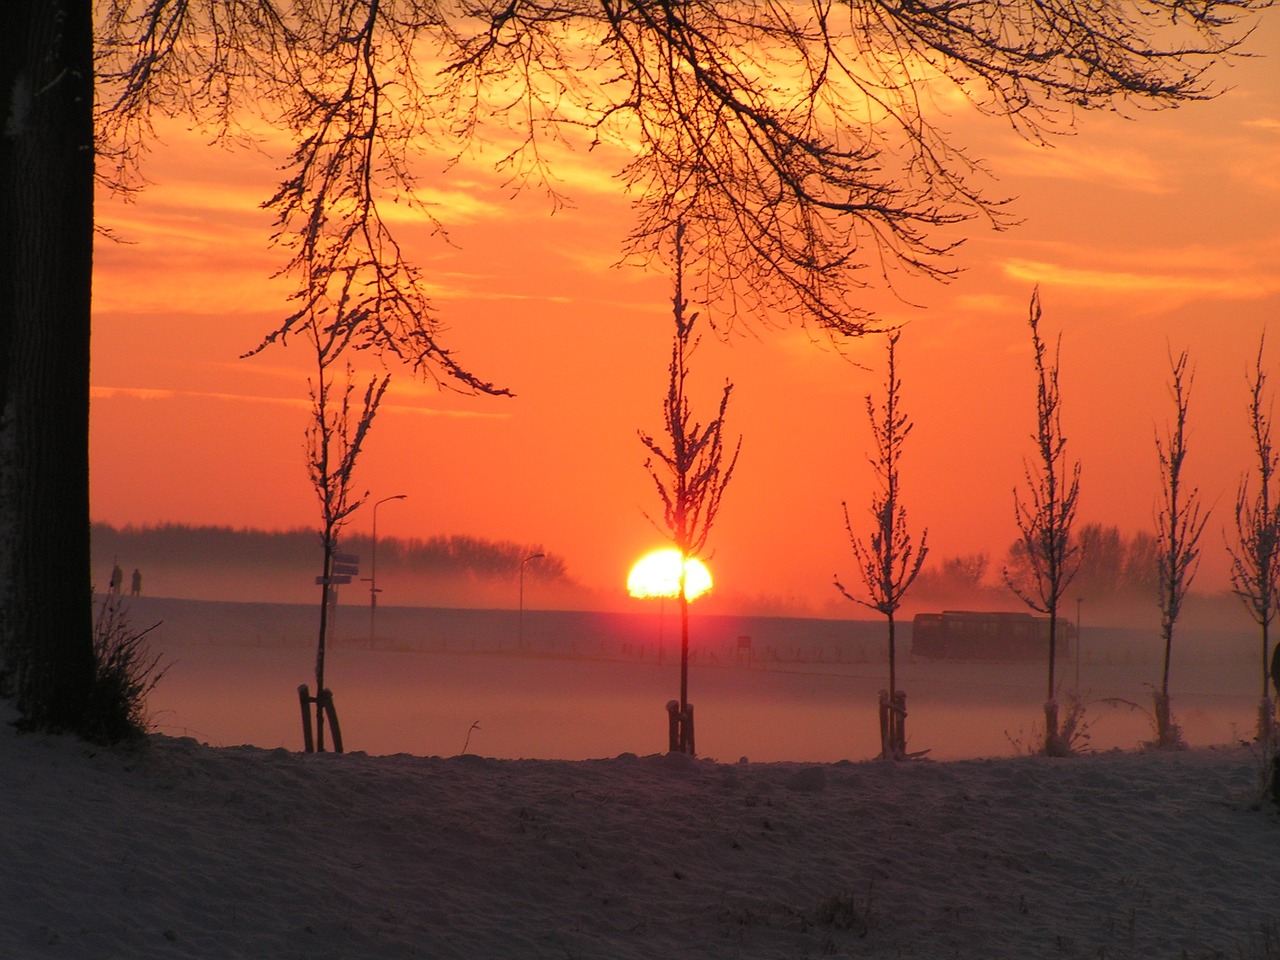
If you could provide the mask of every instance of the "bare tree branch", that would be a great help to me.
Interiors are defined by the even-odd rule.
[[[672,258],[668,240],[677,221],[686,229],[684,256],[708,281],[707,299],[722,319],[773,309],[845,336],[876,328],[857,292],[902,270],[942,280],[955,274],[956,225],[977,218],[999,227],[1011,222],[1001,196],[989,197],[983,169],[946,133],[940,102],[958,92],[979,110],[1003,117],[1033,141],[1072,125],[1076,109],[1166,106],[1214,95],[1204,71],[1245,39],[1245,19],[1264,0],[1209,0],[1192,8],[1179,0],[1049,0],[734,4],[635,0],[195,0],[99,0],[99,145],[124,171],[137,167],[153,114],[191,116],[222,140],[250,139],[253,119],[287,130],[296,146],[279,189],[266,203],[277,215],[276,241],[289,257],[282,270],[297,279],[295,308],[257,348],[287,337],[310,311],[332,305],[336,284],[356,293],[349,316],[351,343],[401,357],[441,384],[487,393],[505,392],[466,369],[445,345],[421,278],[383,213],[388,204],[407,205],[439,232],[442,228],[418,198],[415,175],[430,150],[456,155],[493,129],[509,146],[500,163],[514,185],[536,184],[563,204],[550,145],[612,141],[631,152],[620,183],[638,199],[627,256]]]

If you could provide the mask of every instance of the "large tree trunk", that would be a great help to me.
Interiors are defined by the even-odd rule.
[[[10,687],[26,725],[46,729],[76,729],[80,724],[93,674],[92,622],[89,537],[88,410],[94,167],[93,122],[93,25],[91,0],[8,0],[0,53],[0,355],[0,533],[5,566],[0,568],[0,640]]]

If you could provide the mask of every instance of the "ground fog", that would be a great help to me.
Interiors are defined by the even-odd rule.
[[[465,752],[500,758],[586,759],[666,750],[666,702],[678,694],[678,633],[672,613],[605,614],[570,612],[386,608],[371,627],[368,608],[351,606],[337,610],[337,628],[326,655],[326,686],[333,690],[347,749],[375,754],[455,755]],[[696,710],[698,754],[731,763],[739,759],[829,762],[870,758],[878,752],[877,693],[885,684],[883,623],[694,616],[689,691]],[[298,684],[314,686],[316,609],[307,605],[243,604],[134,598],[128,602],[135,625],[158,624],[150,639],[169,671],[151,696],[150,708],[157,730],[218,745],[301,748]],[[936,759],[1009,756],[1034,746],[1046,688],[1046,664],[929,662],[909,657],[909,629],[900,640],[899,685],[908,695],[907,745]],[[1159,644],[1141,630],[1092,628],[1077,651],[1058,665],[1060,699],[1077,693],[1085,706],[1084,750],[1132,749],[1151,737],[1150,702],[1159,674]],[[1176,717],[1191,745],[1231,744],[1251,736],[1261,687],[1251,635],[1202,629],[1187,632],[1175,654],[1172,691]]]

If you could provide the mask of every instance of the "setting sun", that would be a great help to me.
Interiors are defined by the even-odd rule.
[[[680,566],[681,556],[679,551],[673,548],[665,548],[651,552],[640,559],[632,568],[627,579],[628,593],[634,597],[676,597],[679,593]],[[711,589],[712,583],[711,575],[705,565],[698,558],[689,558],[684,563],[686,597],[691,601]]]

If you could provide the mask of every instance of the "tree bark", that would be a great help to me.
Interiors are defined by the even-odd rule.
[[[91,0],[9,0],[0,56],[0,315],[0,531],[6,567],[0,569],[0,641],[10,688],[27,727],[53,730],[77,729],[83,716],[93,678],[88,441],[94,166],[93,111],[93,24]]]

